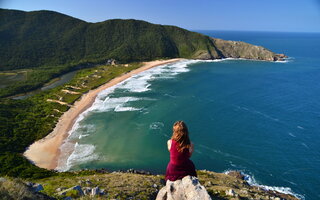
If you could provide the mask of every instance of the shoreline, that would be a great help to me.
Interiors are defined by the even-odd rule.
[[[123,74],[109,81],[95,89],[88,92],[82,95],[80,99],[75,102],[72,107],[61,116],[53,131],[43,138],[35,142],[29,146],[23,155],[29,160],[33,162],[36,166],[47,169],[51,170],[56,168],[58,164],[58,160],[60,155],[60,147],[68,136],[68,132],[70,131],[73,126],[79,115],[92,106],[97,96],[100,92],[121,82],[139,73],[160,65],[162,65],[180,61],[184,59],[181,58],[173,58],[175,59],[163,60],[159,60],[144,62],[141,67],[131,71],[129,73]]]

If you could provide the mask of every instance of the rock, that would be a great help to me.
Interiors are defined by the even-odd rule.
[[[100,188],[98,187],[94,187],[96,188],[92,188],[91,195],[93,196],[101,194],[100,193]]]
[[[78,191],[79,196],[83,196],[84,194],[82,189],[81,186],[77,185],[78,186],[75,186],[71,189],[74,190]]]
[[[40,184],[34,184],[32,187],[32,189],[36,192],[38,192],[44,190],[43,186]]]
[[[62,190],[62,188],[58,188],[57,187],[56,192],[61,192]]]
[[[209,187],[213,185],[211,181],[209,181],[204,184],[206,185],[204,186]]]
[[[241,172],[237,171],[230,171],[226,174],[228,175],[239,179],[244,180],[244,176],[245,175],[241,174]]]
[[[30,187],[33,187],[34,183],[30,182],[26,182],[26,185]]]
[[[158,187],[157,184],[153,184],[152,187],[157,188]]]
[[[83,190],[82,190],[81,186],[78,185],[73,187],[72,188],[66,189],[58,193],[58,194],[63,196],[67,194],[67,192],[73,190],[77,191],[78,196],[83,196],[84,194]]]
[[[156,200],[177,200],[175,199],[184,200],[207,200],[211,199],[205,188],[200,184],[198,178],[190,176],[185,176],[182,180],[172,181],[167,181],[165,186],[160,190],[156,198]]]
[[[90,195],[92,191],[92,188],[88,187],[84,187],[83,190],[84,195]]]
[[[91,185],[92,183],[88,178],[85,182],[86,185]]]
[[[228,189],[230,190],[226,190],[225,192],[227,196],[232,196],[232,197],[236,196],[236,194],[234,190],[232,189]]]
[[[5,178],[1,177],[0,178],[0,182],[5,182],[7,180]]]
[[[99,194],[101,195],[105,195],[106,193],[104,189],[101,189]]]

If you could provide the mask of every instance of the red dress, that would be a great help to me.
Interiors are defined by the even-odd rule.
[[[183,152],[178,152],[177,148],[178,144],[175,140],[170,140],[172,141],[170,151],[170,161],[167,166],[165,180],[175,181],[176,180],[181,179],[186,176],[189,175],[193,176],[197,176],[193,162],[189,159],[190,155],[189,149],[184,149]]]

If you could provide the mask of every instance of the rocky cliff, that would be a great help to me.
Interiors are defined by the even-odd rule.
[[[177,199],[178,196],[184,199],[218,199],[222,200],[233,199],[245,199],[278,200],[282,199],[293,200],[299,199],[292,195],[285,194],[255,186],[250,186],[244,179],[243,175],[238,172],[231,172],[228,174],[205,171],[198,171],[198,178],[188,176],[181,180],[174,182],[169,182],[165,183],[162,175],[154,175],[141,171],[129,170],[125,172],[113,172],[109,173],[104,170],[98,170],[92,171],[84,170],[76,172],[61,173],[56,176],[48,178],[31,180],[31,182],[19,179],[5,178],[0,178],[0,199],[63,199],[70,198],[75,199],[79,198],[84,199],[156,199],[157,195],[159,200],[172,199]]]
[[[214,38],[210,38],[212,42],[214,48],[215,49],[206,51],[198,52],[198,55],[195,55],[195,58],[200,59],[204,59],[208,60],[211,59],[234,58],[250,59],[254,60],[277,61],[284,61],[287,56],[283,54],[277,54],[261,46],[258,46],[243,42],[239,41],[231,41]]]

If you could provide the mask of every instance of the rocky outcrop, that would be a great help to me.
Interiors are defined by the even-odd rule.
[[[222,173],[218,173],[202,170],[197,172],[202,184],[205,186],[208,192],[213,199],[250,199],[271,200],[269,199],[278,200],[282,199],[287,200],[298,200],[298,198],[290,194],[280,193],[280,192],[262,187],[250,185],[245,179],[245,176],[241,172],[237,171],[230,171],[226,174]]]
[[[93,199],[157,199],[161,200],[170,199],[221,199],[225,200],[230,199],[234,200],[247,199],[274,200],[294,200],[303,199],[302,195],[294,194],[290,189],[286,188],[285,193],[282,193],[274,187],[270,187],[261,185],[251,185],[247,182],[248,176],[237,171],[231,171],[227,173],[219,173],[203,170],[197,170],[198,178],[188,176],[179,181],[171,182],[172,181],[164,182],[164,175],[152,175],[144,171],[135,170],[131,169],[124,172],[109,172],[105,170],[84,170],[69,172],[61,176],[54,176],[43,179],[33,180],[36,183],[24,182],[20,179],[0,178],[0,199],[51,199],[55,198],[60,199]]]
[[[14,199],[33,200],[33,199],[40,200],[54,200],[55,198],[42,193],[43,189],[43,188],[42,184],[40,184],[29,182],[24,182],[20,179],[5,178],[1,177],[0,178],[0,199],[2,200],[7,199],[9,200]]]
[[[258,46],[243,42],[239,41],[231,41],[214,38],[211,38],[213,49],[210,49],[207,51],[198,52],[195,56],[195,58],[200,59],[210,60],[211,59],[234,58],[250,59],[254,60],[277,61],[284,61],[287,56],[283,54],[277,54],[261,46]]]
[[[200,184],[198,178],[190,176],[185,176],[182,180],[172,181],[167,180],[166,186],[161,189],[158,194],[156,200],[195,200],[199,199],[204,200],[211,200],[211,198],[205,188],[205,187]]]

